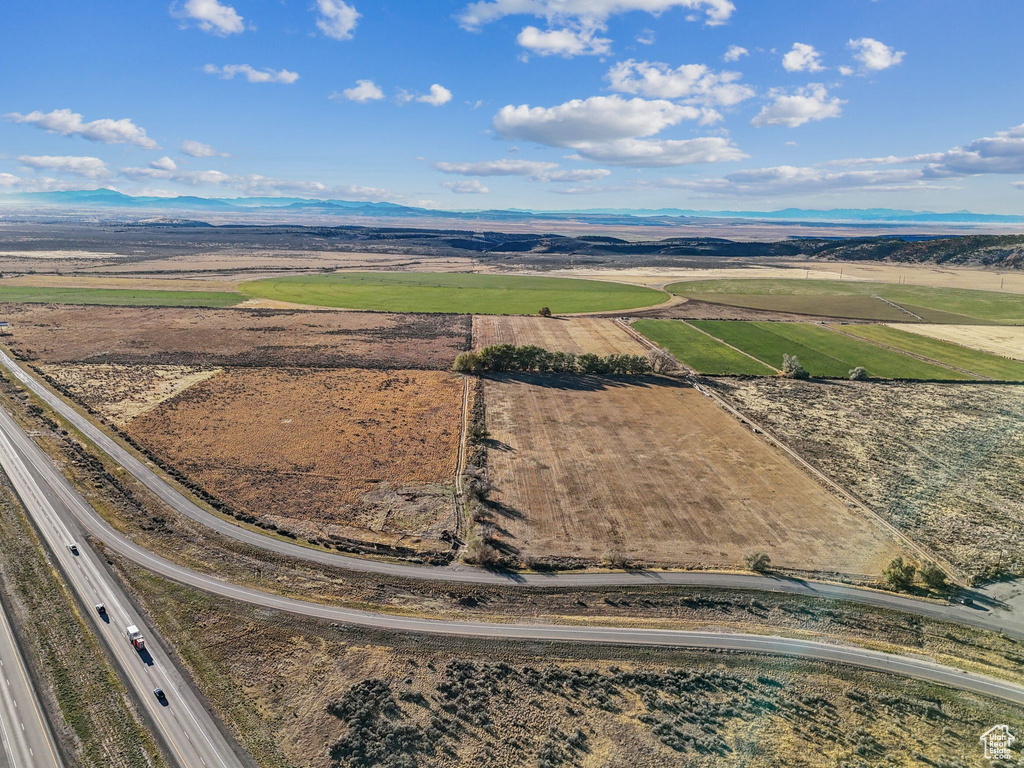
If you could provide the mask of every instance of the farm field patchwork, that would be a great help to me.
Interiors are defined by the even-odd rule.
[[[97,307],[0,304],[0,315],[11,322],[12,335],[2,338],[18,355],[39,362],[74,362],[203,366],[284,366],[448,369],[457,353],[469,348],[471,332],[470,317],[437,314],[401,315],[375,313],[265,309],[216,309]]]
[[[998,324],[1024,324],[1024,296],[1001,292],[853,281],[778,279],[730,279],[673,283],[666,288],[669,292],[702,300],[755,308],[820,315],[898,322],[913,321],[912,312],[928,322],[945,323],[967,323],[971,321]],[[904,312],[877,297],[893,302],[909,311]]]
[[[847,378],[854,367],[863,366],[873,378],[949,380],[965,380],[973,377],[950,368],[925,362],[913,357],[844,335],[824,327],[809,323],[797,323],[694,320],[693,325],[769,364],[780,367],[784,354],[795,355],[811,376],[830,378]]]
[[[519,346],[536,345],[553,352],[558,351],[577,354],[590,353],[602,356],[613,354],[643,354],[648,350],[613,321],[607,318],[578,317],[566,318],[562,317],[496,316],[473,317],[473,346],[477,348],[506,343]]]
[[[10,285],[0,285],[0,302],[57,304],[194,307],[228,307],[243,301],[244,297],[237,293],[227,292],[172,290],[148,290],[140,289]]]
[[[872,325],[859,324],[839,327],[843,332],[963,369],[986,378],[1003,381],[1024,381],[1024,362],[1012,360],[952,343],[884,325]]]
[[[666,349],[682,363],[699,372],[714,375],[773,375],[776,370],[738,351],[685,323],[677,320],[644,320],[633,322],[633,328],[657,345]]]
[[[461,429],[462,382],[457,376],[435,371],[400,371],[234,368],[196,385],[130,421],[123,431],[144,448],[238,512],[248,514],[308,538],[335,538],[428,550],[448,550],[443,532],[455,530],[453,487]]]
[[[587,377],[507,375],[485,381],[489,441],[488,470],[504,543],[522,558],[601,560],[610,554],[640,562],[662,565],[736,567],[751,550],[764,549],[779,567],[877,576],[899,547],[875,521],[863,517],[823,489],[781,453],[768,446],[707,397],[691,388],[667,379],[653,378],[633,383]]]
[[[666,293],[645,287],[600,281],[511,275],[375,272],[349,272],[272,278],[243,283],[239,289],[247,296],[318,306],[398,312],[437,312],[479,314],[535,314],[545,305],[555,314],[622,310],[657,305],[669,299]]]
[[[718,380],[714,384],[744,412],[775,433],[814,465],[865,501],[888,521],[971,575],[991,574],[999,569],[1021,576],[1024,569],[1024,389],[1014,385],[838,382],[820,383],[761,378],[745,382]]]

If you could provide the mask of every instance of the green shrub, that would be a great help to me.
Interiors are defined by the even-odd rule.
[[[785,378],[796,379],[808,379],[809,375],[802,365],[797,357],[786,354],[783,354],[782,374]]]

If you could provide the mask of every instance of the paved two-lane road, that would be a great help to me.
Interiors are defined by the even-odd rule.
[[[1003,633],[1024,639],[1024,615],[974,606],[946,604],[844,585],[756,575],[706,572],[669,572],[639,571],[611,573],[521,574],[489,571],[474,568],[421,566],[352,556],[307,547],[245,528],[201,508],[173,487],[150,467],[50,390],[5,353],[0,350],[0,364],[62,417],[175,511],[227,537],[266,551],[321,564],[366,573],[413,579],[521,587],[564,587],[595,588],[619,586],[687,586],[772,591],[845,601],[911,613],[933,619],[958,623]],[[0,427],[14,440],[12,430],[0,423]]]
[[[25,662],[17,644],[5,610],[0,605],[0,764],[13,768],[63,768],[64,764],[61,758],[40,701],[30,680]]]
[[[17,425],[5,410],[0,409],[0,463],[8,474],[18,478],[20,486],[35,486],[22,492],[32,500],[27,506],[34,517],[41,511],[51,510],[39,524],[53,529],[60,523],[69,528],[79,525],[104,543],[106,547],[158,575],[224,597],[270,609],[373,629],[476,638],[731,650],[792,656],[839,663],[930,681],[1024,705],[1024,686],[949,667],[923,659],[898,656],[856,647],[790,638],[722,632],[703,632],[586,626],[452,621],[384,614],[298,600],[245,587],[177,565],[141,547],[113,529],[93,509],[34,442]]]

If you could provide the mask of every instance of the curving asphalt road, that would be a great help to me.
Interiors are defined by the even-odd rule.
[[[636,571],[613,573],[518,574],[463,567],[434,567],[377,560],[330,552],[271,537],[243,527],[203,509],[175,489],[151,468],[25,370],[5,352],[0,351],[0,364],[59,414],[175,511],[227,537],[257,548],[300,559],[359,572],[422,580],[522,587],[541,587],[688,586],[768,591],[847,601],[880,608],[884,608],[1003,633],[1024,639],[1024,616],[1001,610],[990,600],[985,608],[981,599],[975,607],[928,601],[853,586],[750,574]]]
[[[13,768],[63,768],[64,764],[60,756],[40,701],[27,673],[26,666],[4,609],[0,605],[0,763]]]
[[[61,532],[81,527],[113,551],[159,575],[215,595],[271,609],[348,624],[396,631],[479,638],[727,650],[788,656],[838,663],[924,680],[1024,705],[1024,686],[945,666],[927,660],[893,655],[856,647],[780,637],[731,633],[539,624],[505,624],[413,618],[313,603],[262,592],[184,568],[143,549],[113,529],[93,509],[34,442],[16,424],[7,412],[0,408],[0,464],[12,479],[33,518],[49,540],[60,540]],[[183,706],[192,708],[199,719],[212,722],[197,700],[188,698],[188,690],[176,683],[175,695]],[[160,655],[156,669],[174,670]],[[191,727],[179,715],[177,728]],[[96,554],[83,547],[86,562]],[[216,739],[204,726],[199,732]],[[170,707],[157,714],[170,714]],[[76,588],[82,586],[73,578]]]

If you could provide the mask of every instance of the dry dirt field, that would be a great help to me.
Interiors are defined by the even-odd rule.
[[[178,366],[88,364],[46,364],[37,366],[38,370],[63,391],[118,427],[124,427],[127,423],[163,402],[176,396],[189,387],[202,382],[220,373],[222,369]]]
[[[599,560],[610,554],[648,564],[727,567],[739,565],[751,550],[765,550],[779,568],[877,576],[899,547],[875,522],[866,519],[820,487],[783,455],[753,435],[711,400],[691,388],[661,378],[633,383],[594,378],[508,376],[487,380],[485,390],[487,428],[491,435],[487,465],[503,543],[524,558],[579,558]]]
[[[0,304],[0,315],[11,322],[13,335],[2,338],[17,354],[37,362],[74,362],[203,366],[306,366],[323,367],[412,368],[447,370],[457,354],[470,346],[471,324],[469,317],[450,315],[394,315],[385,313],[251,309],[204,309]]]
[[[988,384],[814,383],[761,379],[743,382],[719,382],[719,388],[743,410],[777,434],[814,465],[860,497],[891,523],[950,561],[968,575],[984,577],[999,571],[1019,575],[1024,573],[1024,387]]]
[[[473,321],[473,344],[475,349],[495,344],[536,345],[548,350],[580,354],[591,353],[603,356],[611,354],[644,354],[647,349],[610,319],[586,317],[563,318],[559,317],[548,318],[520,316],[474,316]]]
[[[892,327],[969,347],[1005,357],[1024,360],[1024,326],[997,326],[918,324],[897,324],[889,323]]]
[[[448,550],[442,532],[455,530],[453,487],[461,429],[462,382],[451,374],[429,371],[397,371],[242,368],[227,370],[132,420],[124,430],[130,438],[233,509],[292,531],[306,539],[331,537],[425,550]]]

